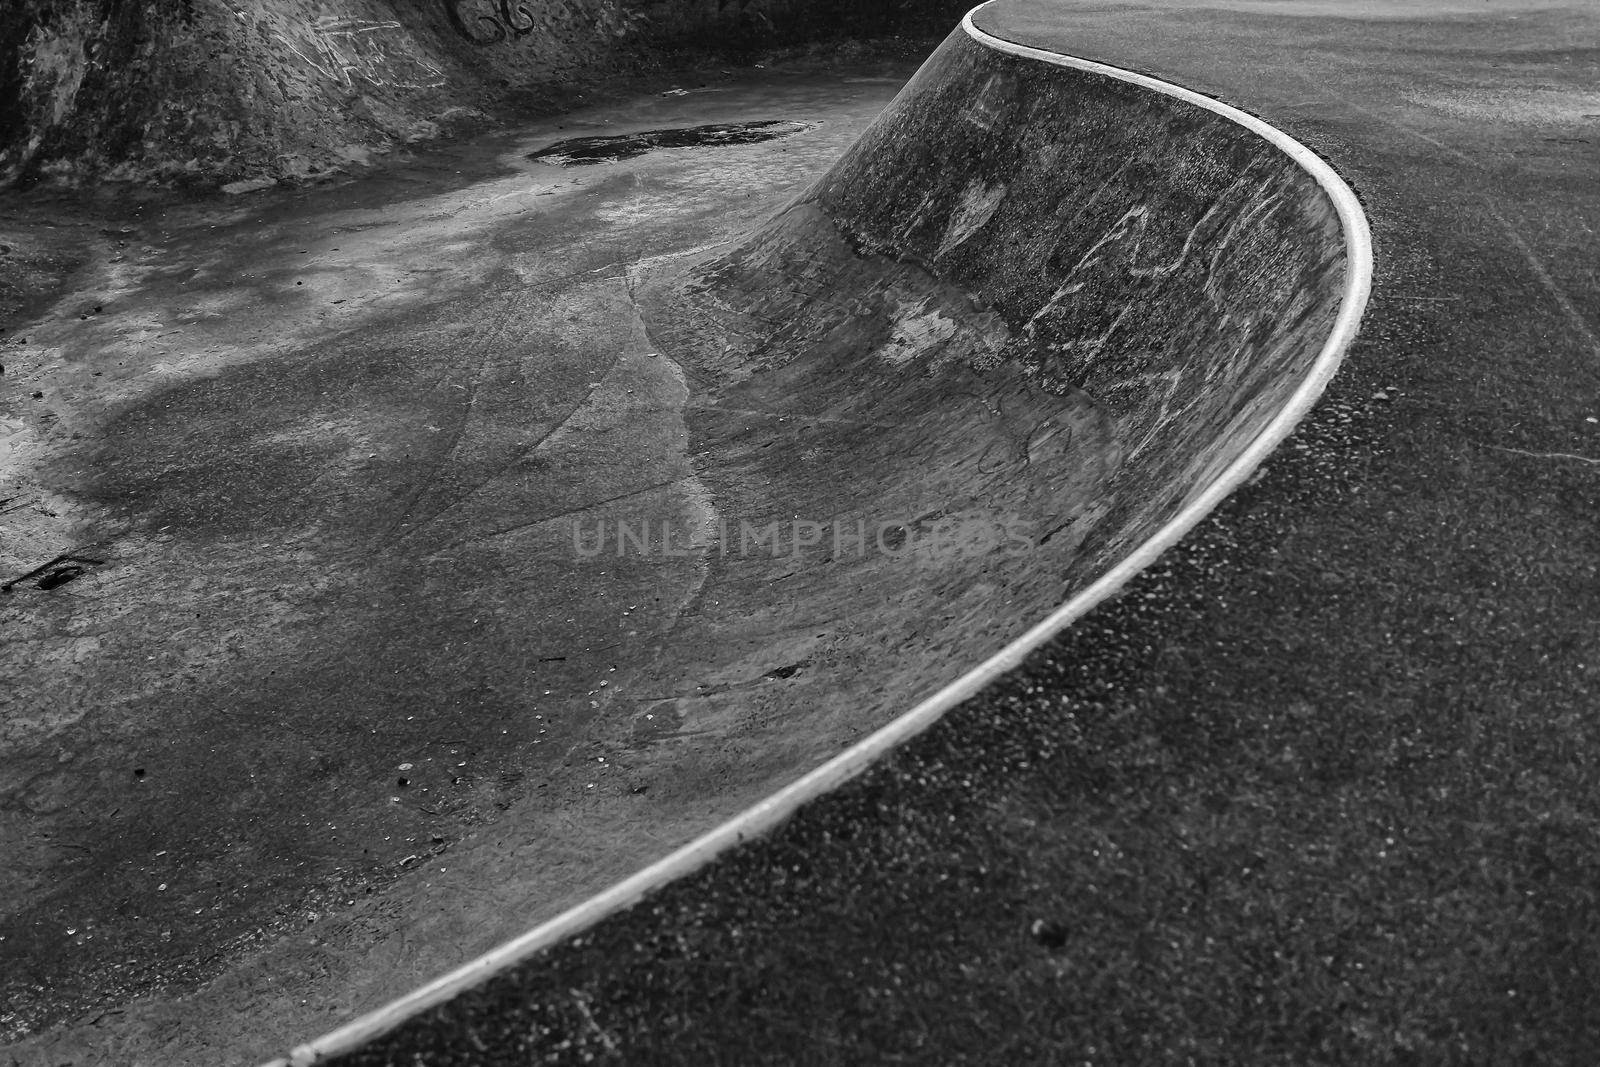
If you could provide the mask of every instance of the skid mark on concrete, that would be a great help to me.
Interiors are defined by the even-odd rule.
[[[634,499],[665,489],[685,485],[685,479],[676,479],[645,486],[601,499],[592,500],[562,511],[538,516],[517,524],[483,532],[466,539],[449,543],[430,552],[428,556],[437,556],[468,544],[476,544],[525,532],[563,518],[591,514],[611,504]]]
[[[1552,276],[1543,262],[1525,240],[1518,229],[1500,212],[1493,199],[1485,195],[1478,198],[1524,259],[1535,277],[1561,310],[1568,323],[1584,340],[1591,353],[1600,359],[1600,337],[1571,299],[1569,295]],[[1397,121],[1385,113],[1357,103],[1341,95],[1329,94],[1329,98],[1336,100],[1352,110],[1369,116],[1391,128],[1421,141],[1451,156],[1476,171],[1484,171],[1483,160],[1423,132],[1408,124]]]
[[[407,534],[401,529],[413,515],[425,495],[437,488],[439,481],[452,464],[452,458],[465,437],[474,418],[477,399],[488,367],[504,357],[511,338],[511,329],[526,298],[514,289],[500,296],[487,328],[476,332],[464,356],[456,360],[453,367],[431,385],[430,393],[448,388],[461,390],[466,394],[455,404],[450,427],[440,446],[435,447],[435,459],[429,470],[415,483],[405,502],[373,542],[373,548],[386,547]],[[429,513],[411,532],[427,524],[465,496]],[[469,361],[472,365],[465,385],[451,380]],[[585,400],[581,399],[566,412],[566,418],[580,408]]]
[[[1585,316],[1580,312],[1567,293],[1551,275],[1543,262],[1525,240],[1518,229],[1507,220],[1488,197],[1484,197],[1483,202],[1488,212],[1501,226],[1508,238],[1521,254],[1536,277],[1562,311],[1569,324],[1583,338],[1592,354],[1600,361],[1600,342]]]
[[[1570,460],[1600,467],[1600,458],[1593,458],[1575,454],[1558,452],[1538,452],[1504,446],[1490,445],[1494,450],[1539,459]]]

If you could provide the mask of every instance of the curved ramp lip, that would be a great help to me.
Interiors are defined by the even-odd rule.
[[[305,1044],[264,1067],[305,1067],[347,1052],[642,900],[648,894],[705,866],[723,852],[762,835],[791,817],[802,805],[838,788],[1020,663],[1033,650],[1101,603],[1180,539],[1255,471],[1268,454],[1289,434],[1325,389],[1354,339],[1370,293],[1374,265],[1370,228],[1356,194],[1323,159],[1297,140],[1263,120],[1198,92],[1140,73],[998,38],[976,27],[974,17],[996,0],[987,0],[966,14],[960,26],[975,42],[1001,52],[1107,76],[1171,96],[1214,113],[1257,134],[1285,153],[1316,180],[1335,206],[1343,230],[1347,255],[1343,298],[1332,329],[1305,378],[1279,412],[1209,486],[1121,562],[997,652],[896,719],[813,770],[658,861],[540,925],[407,994]]]

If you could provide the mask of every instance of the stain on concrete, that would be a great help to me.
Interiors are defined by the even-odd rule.
[[[528,159],[566,167],[595,165],[633,158],[652,151],[691,148],[711,148],[752,144],[794,135],[812,127],[809,123],[778,120],[768,120],[738,124],[714,124],[681,129],[654,130],[607,136],[566,139],[530,154]]]

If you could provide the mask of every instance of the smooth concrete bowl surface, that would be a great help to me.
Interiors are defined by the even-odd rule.
[[[478,216],[408,202],[400,226],[351,206],[304,233],[286,204],[256,303],[220,283],[185,314],[244,317],[264,336],[255,349],[130,371],[125,398],[77,416],[76,433],[30,475],[78,512],[58,543],[91,560],[71,599],[19,585],[7,610],[9,669],[37,713],[6,719],[10,825],[33,841],[5,913],[11,989],[35,994],[33,1022],[64,1022],[60,1005],[124,1011],[106,1026],[68,1025],[15,1046],[23,1060],[87,1047],[201,1063],[221,1049],[265,1053],[396,995],[615,883],[817,768],[833,759],[914,708],[933,715],[1111,591],[1239,482],[1320,391],[1352,333],[1364,294],[1366,235],[1336,179],[1233,115],[1144,83],[999,48],[967,25],[957,31],[809,189],[793,178],[843,136],[838,125],[700,160],[685,174],[648,155],[598,179],[601,203],[507,218],[491,205],[532,193],[526,168],[472,199]],[[386,277],[343,330],[297,318],[293,280],[335,287],[337,255],[382,225]],[[790,168],[758,207],[707,194],[729,162]],[[473,277],[383,305],[396,280],[427,272],[441,246],[448,265]],[[126,1005],[123,995],[161,989],[139,970],[191,966],[195,981]],[[693,864],[761,826],[752,822],[685,856]],[[295,245],[314,246],[324,274],[294,271]],[[156,299],[149,265],[127,300]],[[48,993],[82,980],[78,1001]]]

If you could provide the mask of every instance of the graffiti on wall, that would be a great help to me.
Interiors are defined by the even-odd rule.
[[[578,3],[537,3],[530,0],[442,0],[443,11],[449,23],[462,38],[476,45],[487,46],[524,38],[538,30],[562,23],[597,41],[607,36],[621,38],[634,34],[652,20],[638,4],[611,0],[582,0]],[[747,3],[751,0],[717,0],[721,3],[733,2]]]
[[[310,37],[292,41],[280,33],[273,34],[309,66],[346,86],[352,86],[359,79],[376,86],[409,89],[438,88],[446,83],[445,75],[438,67],[419,57],[402,36],[404,29],[398,21],[374,22],[338,16],[327,16],[318,19],[310,26]]]
[[[446,15],[454,29],[465,39],[477,45],[491,45],[530,34],[537,26],[536,18],[526,5],[515,0],[442,0]],[[469,1],[474,9],[469,16],[462,9]]]

